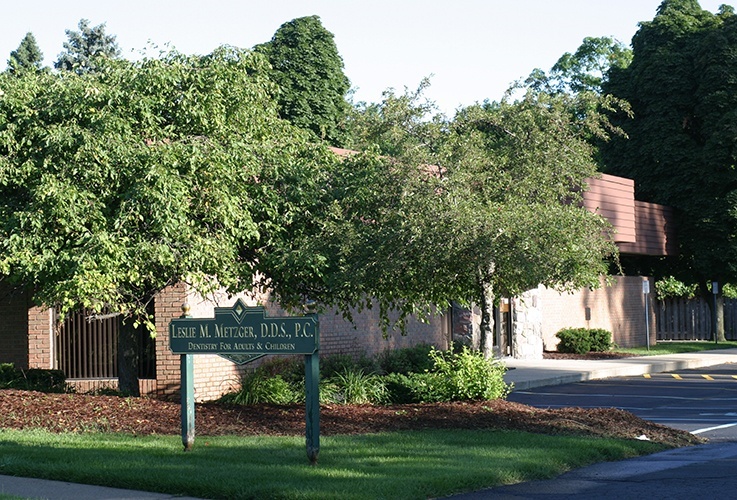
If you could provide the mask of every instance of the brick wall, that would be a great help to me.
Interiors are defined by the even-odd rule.
[[[380,326],[378,311],[374,309],[354,314],[354,324],[349,322],[333,311],[320,315],[320,351],[322,356],[333,354],[374,355],[386,350],[412,346],[418,343],[427,343],[446,348],[449,338],[448,316],[436,314],[427,324],[411,319],[407,326],[407,336],[396,331],[384,336]],[[240,297],[248,305],[265,304],[269,315],[274,316],[290,315],[267,298],[244,294],[233,298],[221,293],[206,300],[190,292],[185,284],[178,284],[164,290],[155,297],[154,306],[156,333],[156,378],[155,387],[148,381],[142,381],[141,392],[165,399],[179,398],[180,376],[180,355],[170,353],[168,328],[170,321],[182,315],[182,306],[186,301],[191,307],[190,314],[194,317],[214,317],[214,306],[229,307]],[[27,295],[0,290],[0,340],[4,348],[0,352],[0,362],[12,362],[23,368],[53,368],[55,356],[53,351],[54,325],[53,311],[35,306],[29,308]],[[194,376],[195,396],[198,401],[216,398],[237,386],[242,371],[259,365],[259,361],[242,367],[216,355],[196,355],[194,359],[195,371]],[[89,390],[116,385],[113,379],[74,382],[82,390]]]
[[[414,319],[409,319],[405,336],[398,331],[389,331],[385,336],[380,326],[380,321],[378,308],[357,313],[353,312],[353,323],[346,320],[338,312],[330,311],[320,315],[320,351],[323,356],[333,354],[347,354],[355,356],[366,355],[371,356],[382,353],[383,351],[408,347],[421,343],[431,344],[443,348],[448,347],[450,332],[448,315],[434,315],[427,324]]]
[[[428,343],[441,347],[447,347],[449,331],[447,316],[437,315],[426,324],[413,319],[408,323],[407,334],[403,336],[398,332],[390,332],[385,338],[379,325],[378,311],[374,309],[354,314],[354,324],[349,322],[333,311],[320,315],[320,355],[347,354],[354,356],[379,354],[385,350],[411,346],[420,343]],[[157,362],[158,397],[173,399],[179,397],[180,373],[180,356],[169,352],[168,327],[170,321],[182,315],[181,305],[186,301],[190,307],[190,316],[197,318],[210,318],[214,316],[214,307],[231,307],[239,297],[250,307],[262,303],[271,317],[293,315],[281,308],[266,296],[255,296],[251,294],[243,294],[229,297],[225,294],[216,294],[206,299],[190,291],[183,285],[178,285],[162,292],[156,297]],[[194,375],[195,399],[199,401],[213,399],[238,386],[242,371],[253,369],[270,357],[263,358],[247,365],[239,366],[218,355],[194,355]]]
[[[179,395],[180,377],[180,356],[172,353],[169,349],[169,335],[168,330],[170,321],[182,315],[182,306],[186,293],[186,286],[182,283],[167,288],[155,296],[154,303],[154,309],[156,332],[156,375],[157,385],[156,396],[163,399],[173,399]]]
[[[205,300],[193,293],[182,283],[160,292],[155,299],[155,318],[157,334],[156,351],[157,383],[157,397],[164,399],[175,399],[180,397],[180,355],[171,353],[169,346],[169,322],[182,316],[182,305],[186,302],[190,307],[190,316],[197,318],[209,318],[214,316],[214,306],[225,307],[232,305],[237,297],[228,298],[225,294],[217,294],[209,300]],[[194,380],[195,400],[201,401],[214,399],[238,386],[239,372],[242,368],[228,360],[216,355],[199,355],[194,355]],[[250,305],[256,302],[242,298]]]
[[[642,291],[642,277],[612,277],[613,285],[605,285],[602,277],[602,286],[595,290],[585,289],[572,294],[562,293],[541,287],[538,296],[542,313],[542,336],[545,350],[555,350],[558,340],[555,335],[560,329],[570,327],[603,328],[612,332],[615,344],[624,347],[643,346],[647,344],[645,309],[645,297]],[[653,311],[652,292],[649,296],[650,326],[650,343],[655,344],[655,317]]]

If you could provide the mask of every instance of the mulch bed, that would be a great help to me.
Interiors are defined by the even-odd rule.
[[[504,400],[380,406],[364,405],[325,405],[321,406],[320,425],[322,435],[357,434],[424,429],[469,429],[514,430],[551,434],[615,437],[634,439],[642,435],[652,441],[675,446],[684,446],[704,442],[700,438],[685,432],[643,420],[628,412],[616,409],[586,409],[578,408],[540,409]],[[138,435],[164,434],[176,435],[181,433],[180,404],[152,399],[74,394],[52,394],[15,390],[0,390],[0,428],[18,429],[43,428],[53,432],[117,432]],[[302,405],[265,405],[243,406],[206,403],[196,406],[196,434],[200,436],[231,435],[305,435],[305,411]]]

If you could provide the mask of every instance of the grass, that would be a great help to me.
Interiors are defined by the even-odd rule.
[[[720,349],[737,348],[737,341],[729,341],[716,343],[712,341],[670,341],[666,342],[659,342],[655,345],[650,346],[649,352],[646,347],[626,348],[618,348],[612,349],[616,352],[622,352],[641,356],[695,352],[709,350]]]
[[[663,450],[664,446],[644,441],[555,436],[503,431],[433,430],[351,436],[323,437],[319,463],[315,468],[308,464],[303,437],[198,437],[192,452],[183,452],[179,436],[136,436],[116,434],[54,434],[43,431],[0,430],[0,474],[34,477],[207,498],[336,499],[404,499],[437,497],[499,485],[552,477],[572,469],[597,462],[622,459]]]

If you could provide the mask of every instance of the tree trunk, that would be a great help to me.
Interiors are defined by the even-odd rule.
[[[480,305],[481,311],[480,338],[479,347],[485,358],[489,359],[493,357],[494,321],[493,311],[494,299],[494,292],[492,284],[484,279],[481,284],[482,293]]]
[[[134,321],[130,318],[124,319],[121,315],[120,322],[118,344],[118,375],[119,391],[124,394],[132,396],[140,396],[140,391],[138,378],[139,358],[139,335],[137,330],[133,325]]]
[[[716,297],[716,330],[717,338],[718,342],[726,342],[725,332],[724,317],[724,298],[720,290]]]
[[[724,323],[724,303],[722,291],[720,285],[716,297],[709,288],[705,280],[699,280],[699,288],[702,297],[706,302],[709,308],[710,313],[711,331],[711,341],[726,342]]]

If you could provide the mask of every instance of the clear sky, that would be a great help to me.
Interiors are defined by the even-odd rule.
[[[379,101],[383,90],[391,87],[401,92],[406,87],[414,89],[423,77],[433,75],[426,95],[437,103],[443,112],[451,115],[457,107],[487,100],[498,100],[511,82],[527,76],[534,68],[549,69],[563,53],[575,51],[585,36],[611,36],[628,45],[641,22],[653,19],[661,0],[250,0],[0,0],[0,68],[4,68],[11,51],[16,49],[27,31],[33,32],[49,66],[56,60],[66,38],[65,29],[76,29],[80,18],[88,18],[92,25],[106,23],[108,34],[115,34],[125,57],[134,58],[151,42],[160,46],[167,44],[186,54],[207,54],[222,43],[247,48],[269,40],[281,24],[297,17],[319,15],[325,27],[335,35],[335,42],[344,61],[346,73],[356,91],[354,99],[372,102]],[[713,12],[729,0],[700,0],[701,7]]]

